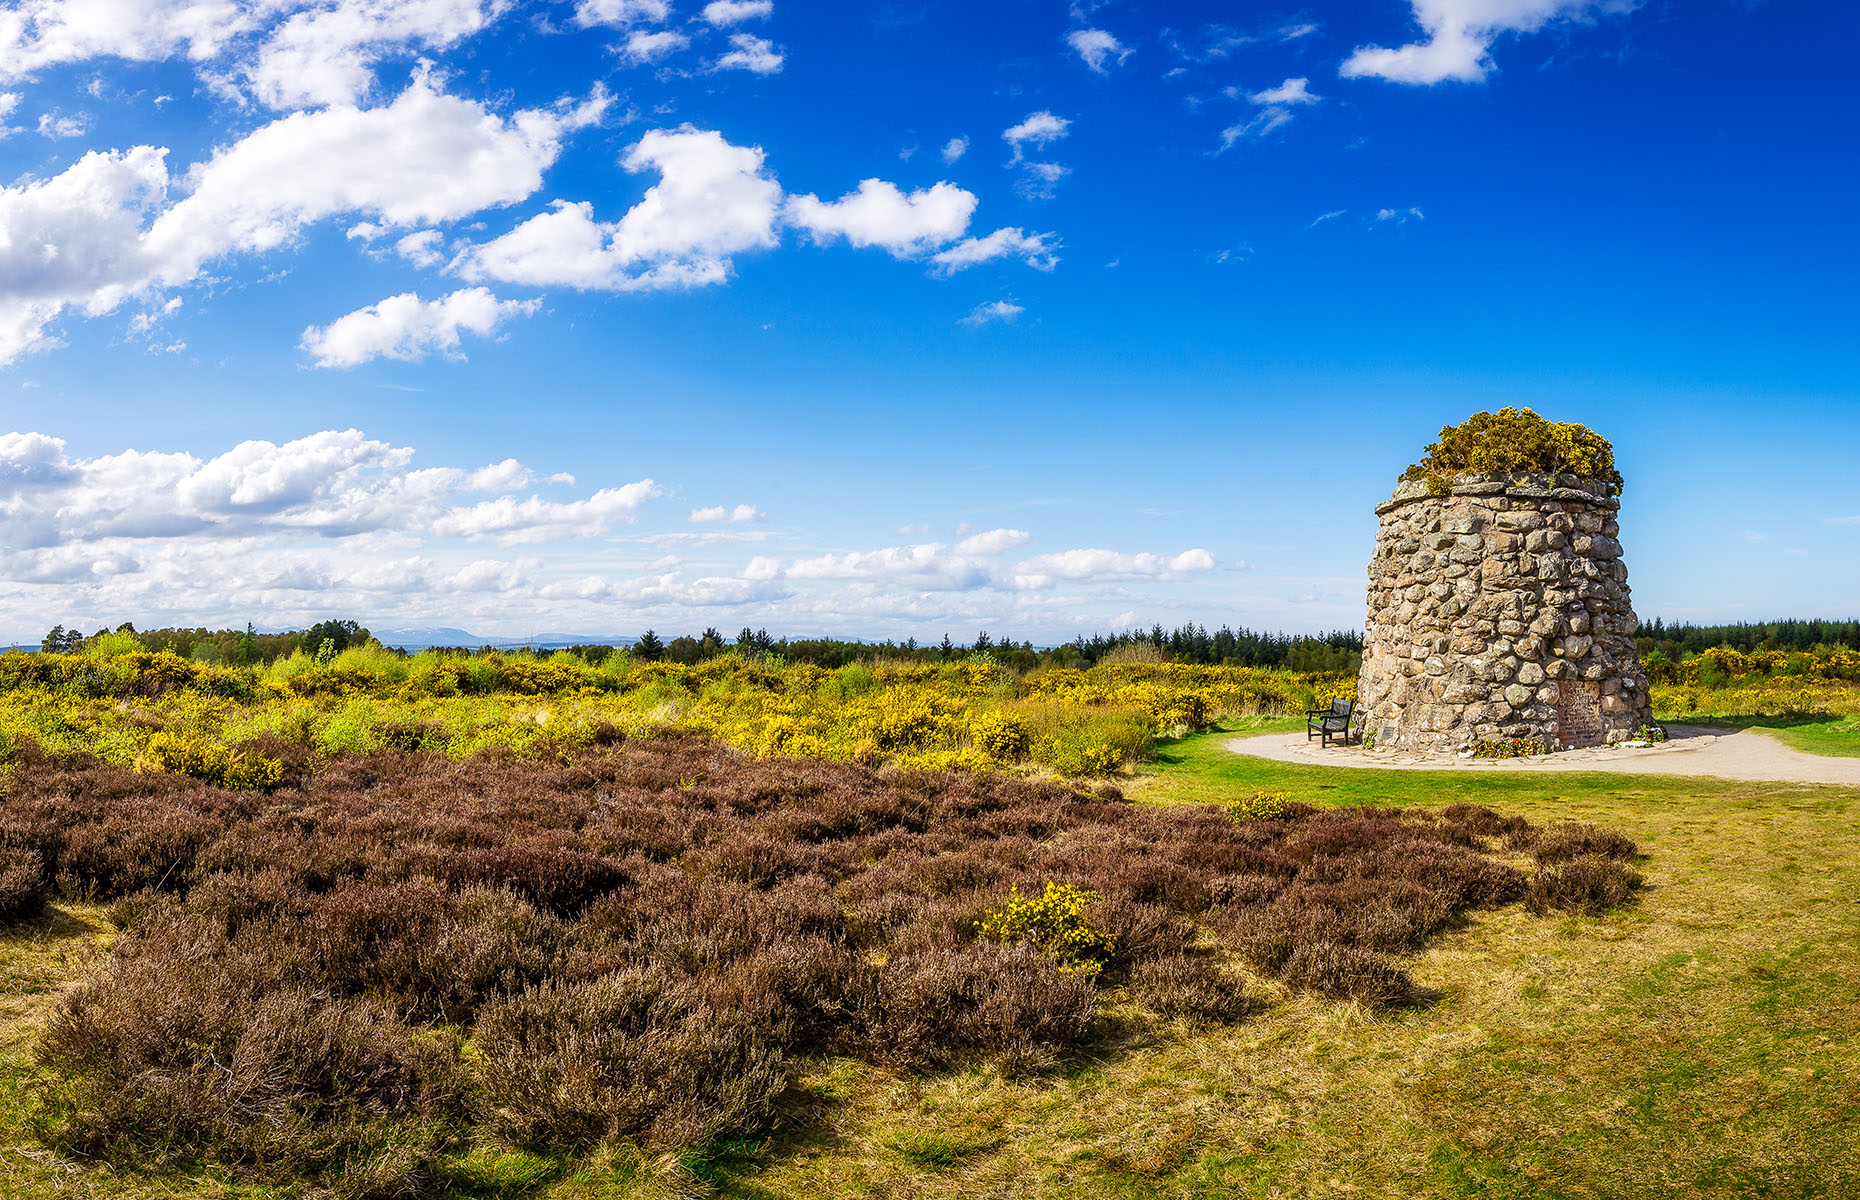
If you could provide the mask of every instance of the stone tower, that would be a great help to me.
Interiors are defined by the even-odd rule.
[[[1481,739],[1540,738],[1552,749],[1624,741],[1651,718],[1647,682],[1633,641],[1637,627],[1618,538],[1619,480],[1530,471],[1435,474],[1406,479],[1377,511],[1381,524],[1368,574],[1368,617],[1357,707],[1378,746],[1454,751]]]

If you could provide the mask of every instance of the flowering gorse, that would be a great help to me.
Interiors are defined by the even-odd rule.
[[[989,911],[974,923],[976,931],[983,938],[1004,943],[1026,943],[1058,959],[1065,973],[1098,974],[1116,951],[1115,937],[1094,927],[1085,913],[1088,907],[1100,899],[1098,892],[1048,881],[1042,895],[1033,898],[1023,897],[1014,886],[1003,909]]]

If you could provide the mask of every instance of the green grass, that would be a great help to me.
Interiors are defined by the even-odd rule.
[[[1684,715],[1667,718],[1673,723],[1737,730],[1754,729],[1774,737],[1793,748],[1812,754],[1840,757],[1860,757],[1860,717],[1849,715],[1799,714],[1772,716],[1718,716]]]
[[[458,1195],[553,1200],[666,1197],[1079,1197],[1091,1200],[1216,1197],[1844,1197],[1860,1189],[1860,791],[1657,776],[1344,770],[1239,758],[1222,745],[1237,734],[1299,728],[1299,722],[1255,720],[1173,744],[1126,790],[1140,803],[1212,802],[1267,786],[1309,803],[1427,805],[1473,800],[1540,821],[1566,817],[1608,825],[1640,841],[1649,888],[1637,904],[1603,918],[1533,918],[1517,907],[1480,915],[1411,962],[1415,981],[1440,993],[1433,1006],[1384,1016],[1251,983],[1267,1010],[1235,1026],[1143,1033],[1119,1023],[1115,1004],[1100,1041],[1053,1078],[1010,1081],[984,1069],[918,1079],[843,1060],[812,1065],[773,1131],[700,1160],[654,1160],[620,1151],[569,1162],[476,1147],[457,1165]],[[30,1025],[106,934],[98,912],[81,908],[42,927],[0,933],[0,1196],[175,1198],[270,1196],[197,1171],[150,1179],[57,1161],[31,1139]]]

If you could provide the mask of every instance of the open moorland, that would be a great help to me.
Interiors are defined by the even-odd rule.
[[[727,655],[692,667],[576,656],[393,656],[371,648],[247,669],[209,667],[119,644],[113,653],[0,657],[6,759],[0,831],[0,1194],[24,1196],[609,1196],[1844,1195],[1859,1186],[1860,792],[1682,778],[1343,771],[1246,759],[1222,748],[1236,731],[1298,728],[1280,715],[1347,689],[1348,678],[1149,662],[1022,674],[986,660],[818,669]],[[1731,673],[1688,658],[1655,686],[1664,715],[1773,725],[1811,750],[1851,748],[1855,689],[1833,652]]]

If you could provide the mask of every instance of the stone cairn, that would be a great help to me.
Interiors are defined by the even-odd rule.
[[[1381,524],[1368,574],[1368,618],[1357,708],[1377,747],[1457,752],[1480,740],[1540,739],[1548,749],[1609,744],[1631,738],[1651,717],[1647,682],[1633,641],[1638,621],[1632,610],[1616,520],[1619,502],[1608,483],[1567,474],[1521,473],[1404,481],[1377,511]]]

